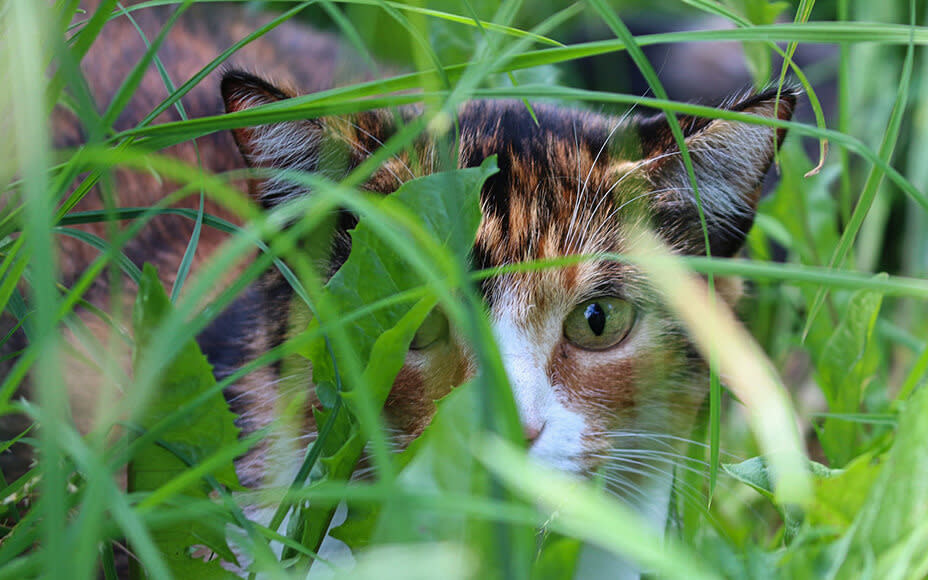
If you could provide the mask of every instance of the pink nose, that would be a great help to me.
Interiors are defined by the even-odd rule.
[[[523,425],[523,430],[526,441],[530,444],[534,443],[538,438],[542,432],[544,428],[544,423],[540,426],[532,425]]]

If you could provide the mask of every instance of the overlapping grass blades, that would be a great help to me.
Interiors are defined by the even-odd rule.
[[[399,22],[412,42],[410,72],[228,115],[151,124],[240,48],[316,2],[295,3],[180,85],[162,73],[168,95],[135,128],[116,132],[111,125],[138,88],[139,74],[131,75],[116,99],[95,108],[78,66],[107,20],[158,5],[175,5],[177,16],[199,0],[143,2],[127,8],[108,0],[93,14],[76,17],[77,2],[9,2],[0,9],[4,109],[13,155],[1,160],[0,231],[0,370],[0,412],[24,412],[41,426],[19,440],[41,452],[37,467],[4,486],[0,578],[115,576],[113,545],[125,538],[148,577],[167,578],[180,573],[153,534],[199,517],[247,530],[238,540],[257,570],[276,577],[310,565],[320,534],[288,534],[243,522],[228,493],[221,500],[184,497],[184,489],[228,465],[245,443],[230,444],[150,491],[129,494],[113,481],[121,469],[180,428],[225,387],[250,371],[298,356],[328,337],[336,366],[358,391],[346,422],[371,441],[378,478],[350,484],[342,471],[315,484],[241,494],[241,504],[269,498],[287,508],[308,501],[310,517],[330,513],[339,503],[382,508],[375,526],[355,525],[350,538],[377,548],[357,573],[420,562],[467,577],[531,577],[535,561],[565,559],[552,569],[570,569],[570,550],[538,559],[534,528],[599,545],[670,576],[741,577],[761,572],[781,577],[862,575],[871,563],[877,576],[920,577],[925,574],[924,547],[924,438],[918,426],[928,361],[928,197],[925,192],[927,41],[924,6],[895,1],[895,22],[854,21],[872,9],[865,0],[838,0],[832,22],[825,3],[803,2],[794,22],[752,25],[743,11],[748,1],[687,1],[690,10],[727,18],[739,27],[632,36],[606,3],[565,4],[541,16],[531,2],[504,2],[495,13],[484,5],[420,5],[364,0],[325,3],[330,11],[357,5],[380,7],[380,17]],[[453,110],[467,98],[551,99],[579,106],[647,105],[665,111],[752,122],[791,130],[780,166],[782,186],[763,205],[747,259],[687,258],[681,263],[697,274],[744,277],[753,284],[743,318],[793,397],[811,454],[846,471],[811,470],[776,509],[738,482],[719,474],[712,507],[689,511],[665,549],[635,531],[640,523],[610,497],[587,486],[580,493],[555,475],[533,471],[518,447],[499,442],[521,436],[493,337],[469,283],[500,272],[466,273],[464,261],[421,232],[421,213],[373,202],[355,189],[384,160],[405,148],[422,132],[453,126]],[[166,380],[159,361],[171,360],[266,268],[278,267],[311,311],[325,305],[323,282],[296,240],[324,226],[326,214],[339,205],[354,209],[403,263],[417,263],[416,239],[442,264],[444,276],[318,322],[138,432],[134,423],[148,412]],[[629,51],[649,74],[640,48],[670,42],[728,41],[791,44],[837,44],[838,121],[829,125],[768,120],[667,99],[655,75],[647,74],[658,98],[514,82],[514,71],[552,65],[571,67],[581,58]],[[306,174],[290,176],[312,186],[314,196],[264,214],[245,202],[229,182],[240,175],[212,176],[160,154],[162,148],[210,133],[255,124],[328,115],[421,102],[428,111],[339,184]],[[371,381],[346,334],[361,320],[396,306],[424,309],[436,300],[479,351],[484,373],[471,386],[479,404],[448,401],[448,423],[437,424],[412,460],[395,458],[366,387]],[[93,280],[110,269],[112,280],[140,281],[140,268],[125,257],[123,248],[152,217],[171,213],[230,233],[230,241],[204,268],[187,278],[197,240],[191,238],[171,297],[175,305],[155,326],[130,386],[109,351],[115,343],[131,345],[124,313],[110,316],[82,302]],[[791,408],[775,385],[762,392],[778,401],[773,412],[742,419],[736,402],[714,385],[709,416],[708,453],[679,461],[680,471],[707,457],[706,476],[681,478],[681,503],[716,486],[716,467],[734,458],[779,451],[785,441],[797,461],[795,438],[763,424],[771,415],[788,422]],[[102,341],[86,339],[109,392],[125,392],[89,434],[82,434],[68,421],[60,328],[92,338],[74,313],[81,308],[113,332]],[[109,197],[108,175],[115,170],[151,171],[180,185],[175,195],[149,208],[116,208],[76,214],[73,207],[98,184]],[[67,289],[58,284],[52,248],[58,235],[76,236],[99,251],[98,258]],[[73,109],[87,130],[88,145],[76,151],[51,151],[49,113],[56,104]],[[428,33],[438,25],[473,28],[472,59],[446,63]],[[814,179],[801,177],[817,164],[799,149],[799,136],[829,141],[837,153]],[[854,66],[873,46],[882,50],[893,93]],[[611,27],[619,38],[568,43],[580,17]],[[207,198],[226,207],[248,225],[238,226],[203,212]],[[433,524],[443,516],[463,526],[465,533],[435,523],[432,537],[416,536],[408,526]],[[667,267],[666,256],[611,256],[638,263],[646,270]],[[112,223],[107,240],[69,227],[94,221]],[[579,257],[506,267],[506,271],[556,267],[593,257]],[[230,282],[223,276],[257,248],[259,257]],[[835,394],[841,380],[838,360],[854,369],[854,384]],[[200,196],[199,210],[170,208],[170,204],[189,195]],[[155,63],[167,26],[135,71]],[[29,371],[35,397],[26,403],[16,395]],[[16,358],[2,348],[22,333],[28,341]],[[450,469],[462,473],[456,486],[440,475]],[[810,515],[802,524],[794,502],[804,504]],[[352,32],[342,14],[347,37],[377,43]],[[288,546],[281,562],[270,546]],[[414,541],[420,546],[392,548],[391,543]],[[891,119],[876,128],[865,117]],[[773,246],[786,263],[768,259]],[[473,432],[465,446],[453,436]],[[735,398],[749,393],[732,384]],[[884,218],[872,218],[874,201]]]

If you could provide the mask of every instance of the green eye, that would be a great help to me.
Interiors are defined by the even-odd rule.
[[[448,335],[448,321],[444,314],[438,309],[433,309],[427,316],[415,334],[410,345],[410,350],[421,350],[431,346]]]
[[[565,338],[575,346],[589,350],[604,350],[617,344],[627,335],[635,320],[634,308],[626,301],[612,297],[600,297],[581,303],[572,310],[565,319],[563,328]]]

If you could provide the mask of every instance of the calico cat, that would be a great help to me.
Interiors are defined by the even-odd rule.
[[[483,281],[480,287],[507,372],[531,456],[559,470],[584,475],[601,472],[616,492],[660,519],[668,498],[666,474],[671,471],[676,438],[687,436],[707,389],[707,366],[634,265],[599,259],[561,268],[500,275]],[[422,135],[409,150],[386,161],[360,189],[389,196],[404,182],[437,169],[427,163],[441,140],[457,149],[457,167],[473,167],[496,155],[499,171],[484,186],[480,199],[482,218],[471,254],[471,267],[481,269],[552,257],[626,251],[630,228],[648,224],[678,254],[706,253],[697,206],[667,120],[663,115],[618,117],[543,104],[532,105],[535,118],[523,102],[475,101],[463,105],[457,113],[458,134]],[[678,119],[690,150],[705,212],[712,256],[732,256],[739,250],[753,221],[761,185],[784,133],[761,125],[683,116]],[[410,108],[241,128],[199,139],[199,158],[207,171],[220,172],[246,166],[314,172],[333,143],[342,153],[342,174],[359,165],[420,111]],[[234,57],[238,67],[206,79],[183,101],[190,118],[277,103],[298,94],[332,86],[341,57],[338,41],[287,23]],[[417,437],[431,420],[436,401],[477,372],[472,351],[437,312],[414,339],[382,413],[402,445]],[[294,292],[277,270],[270,270],[197,338],[220,379],[287,339]],[[237,9],[208,13],[195,6],[174,26],[159,55],[177,85],[255,26],[254,18]],[[105,104],[145,49],[135,28],[122,16],[107,24],[82,66],[97,101]],[[282,384],[282,366],[257,370],[230,387],[226,395],[244,436],[275,423]],[[155,262],[169,284],[189,238],[190,223],[165,215],[141,232],[124,251],[135,263]],[[285,480],[303,460],[306,438],[260,445],[236,462],[242,483],[257,487],[273,472]],[[789,120],[796,102],[796,93],[767,91],[730,100],[727,109],[766,118]],[[122,206],[149,206],[172,188],[149,175],[118,172],[115,184]],[[249,194],[266,209],[312,192],[281,178],[248,181]],[[167,94],[155,72],[150,70],[136,96],[116,126],[131,127]],[[331,242],[330,274],[346,260],[356,217],[342,211]],[[69,112],[55,111],[56,145],[77,146],[85,140],[80,123]],[[87,248],[67,244],[62,250],[66,284],[91,258]],[[163,7],[134,12],[140,28],[152,39],[171,12]],[[223,235],[205,230],[195,265],[203,264],[222,241]],[[189,142],[170,152],[191,164],[198,158]],[[75,402],[94,400],[78,370]],[[107,294],[102,281],[87,297],[94,302]],[[310,391],[309,407],[316,403],[308,375],[297,387]],[[307,409],[306,436],[316,430],[311,412]],[[98,207],[90,196],[79,209]],[[170,109],[158,121],[178,119]],[[232,217],[209,204],[206,211]]]
[[[532,454],[560,470],[590,474],[606,461],[616,447],[638,446],[629,435],[683,435],[705,393],[707,369],[685,336],[632,266],[604,259],[551,270],[496,276],[481,286]],[[492,154],[498,157],[499,173],[489,178],[481,194],[482,219],[472,251],[472,267],[481,269],[575,254],[620,253],[627,250],[628,229],[648,221],[675,252],[686,255],[705,253],[697,207],[665,117],[620,118],[546,105],[532,107],[538,124],[523,103],[512,101],[474,101],[459,109],[458,167],[476,167]],[[768,127],[700,118],[680,118],[707,213],[712,256],[730,256],[739,250],[751,225],[763,178],[783,137]],[[397,131],[394,115],[385,111],[369,111],[346,118],[309,120],[233,130],[239,148],[249,166],[314,171],[321,149],[334,139],[348,147],[349,171]],[[446,327],[438,335],[414,342],[384,409],[388,422],[411,440],[429,423],[431,403],[474,374],[474,364],[467,345],[459,343]],[[260,284],[215,323],[224,336],[240,337],[241,360],[250,360],[286,336],[286,310],[293,297],[288,283],[271,271]],[[235,70],[226,74],[220,87],[229,113],[276,102],[292,96],[255,76]],[[416,144],[418,155],[399,154],[374,173],[363,189],[388,195],[408,179],[429,171],[409,160],[428,158],[427,150],[437,145],[425,138]],[[257,401],[276,398],[263,376],[258,383],[246,380],[233,387],[234,408],[252,429],[274,420],[272,411]],[[729,110],[788,120],[795,104],[795,94],[770,91],[734,100]],[[288,182],[270,180],[255,184],[251,194],[267,208],[310,192]],[[344,215],[333,240],[332,272],[347,258],[354,219]],[[207,353],[216,353],[209,330],[200,341]],[[213,356],[220,375],[235,369]],[[221,345],[228,357],[230,344]]]
[[[708,368],[683,331],[634,266],[608,260],[584,262],[563,268],[502,275],[486,280],[481,287],[524,430],[530,456],[556,469],[580,475],[601,474],[612,489],[660,525],[666,517],[674,461],[708,389]],[[472,267],[481,269],[562,256],[626,252],[630,232],[646,222],[678,254],[705,254],[704,237],[686,173],[665,116],[620,118],[546,105],[533,106],[536,121],[523,103],[514,101],[474,101],[459,109],[458,168],[475,167],[494,154],[500,171],[489,179],[481,193],[482,218],[472,250]],[[712,256],[732,256],[739,250],[752,223],[762,181],[785,134],[759,125],[686,117],[680,119],[704,204]],[[319,151],[330,138],[348,144],[352,168],[396,132],[393,115],[374,110],[345,119],[324,119],[234,130],[236,141],[249,166],[314,170]],[[417,436],[428,423],[436,400],[475,373],[473,355],[444,322],[437,333],[431,324],[416,337],[384,407],[384,416],[405,442]],[[291,287],[272,271],[239,305],[215,322],[223,335],[243,337],[242,360],[250,360],[284,337],[287,318],[279,315],[293,299]],[[249,73],[229,72],[221,83],[228,112],[280,101],[291,96]],[[279,396],[264,376],[258,382],[246,379],[231,387],[233,408],[251,430],[274,420],[272,408],[259,402]],[[790,119],[797,94],[771,91],[733,99],[728,109],[770,118]],[[364,189],[388,195],[422,170],[401,154],[374,174]],[[264,181],[251,194],[269,207],[309,192],[286,183]],[[332,271],[348,256],[350,217],[335,234]],[[583,570],[603,570],[602,554],[588,548],[581,559],[578,577],[589,577]],[[245,462],[246,470],[264,471],[262,449]],[[723,296],[733,300],[739,290],[725,281],[720,284]],[[636,577],[636,571],[625,567],[612,578]],[[420,160],[434,143],[418,142]],[[217,366],[219,376],[234,369]],[[247,303],[252,317],[240,316]],[[293,458],[303,457],[299,448],[291,450]],[[216,352],[203,340],[206,353]]]

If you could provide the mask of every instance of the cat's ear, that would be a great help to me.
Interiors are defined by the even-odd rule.
[[[347,140],[331,138],[330,122],[322,119],[302,119],[233,129],[232,133],[247,165],[251,167],[309,172],[321,172],[336,179],[348,172],[353,162]],[[275,103],[295,96],[251,74],[232,70],[224,75],[221,84],[221,91],[227,113],[238,112],[262,105]],[[267,208],[307,193],[306,189],[285,176],[272,176],[257,183],[252,195]]]
[[[753,222],[762,182],[785,135],[785,130],[752,123],[687,116],[678,116],[692,162],[709,234],[711,254],[730,257],[740,249]],[[705,244],[695,199],[687,172],[665,116],[661,114],[638,122],[638,136],[643,156],[642,171],[654,194],[651,198],[651,206],[658,231],[676,248],[687,253],[705,253]],[[795,89],[781,91],[778,99],[775,89],[732,101],[724,109],[771,119],[790,120],[799,94]]]

